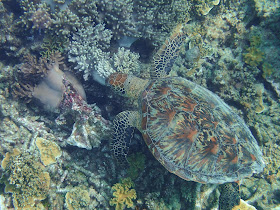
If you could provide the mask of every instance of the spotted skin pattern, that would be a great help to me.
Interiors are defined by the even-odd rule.
[[[145,140],[149,148],[155,157],[171,172],[187,180],[192,180],[203,183],[222,183],[235,181],[251,175],[252,173],[262,171],[264,165],[261,153],[254,138],[242,119],[231,110],[217,95],[198,85],[180,77],[172,77],[159,79],[150,83],[150,84],[142,94],[141,106],[142,116],[142,120],[141,129]]]

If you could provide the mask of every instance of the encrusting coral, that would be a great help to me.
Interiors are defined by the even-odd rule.
[[[28,153],[21,153],[18,149],[14,149],[13,152],[8,152],[3,160],[1,165],[4,170],[3,177],[1,178],[4,182],[6,186],[5,191],[7,194],[8,192],[12,193],[13,200],[13,204],[16,209],[31,209],[40,202],[37,202],[43,200],[47,197],[50,185],[50,177],[48,172],[44,172],[44,166],[36,160],[33,156]]]
[[[115,209],[117,210],[121,210],[125,208],[125,207],[129,208],[133,207],[133,203],[132,199],[136,199],[136,191],[133,189],[131,189],[134,185],[130,178],[126,178],[122,180],[121,183],[117,183],[112,187],[113,193],[114,199],[113,197],[110,201],[110,204],[111,206],[116,205]]]
[[[41,160],[45,166],[52,164],[56,162],[56,158],[60,157],[62,153],[60,148],[55,142],[47,140],[43,138],[38,137],[36,140],[36,145],[40,151],[41,159]]]
[[[67,209],[72,210],[81,209],[79,210],[86,209],[87,209],[86,206],[87,208],[90,202],[90,199],[89,192],[79,187],[74,187],[69,193],[68,191],[65,197],[65,202]]]

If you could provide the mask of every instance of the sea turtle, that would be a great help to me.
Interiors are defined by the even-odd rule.
[[[184,42],[187,36],[181,28],[176,30],[160,49],[154,58],[154,68],[151,73],[151,79],[147,80],[141,79],[131,75],[120,73],[114,73],[110,75],[107,82],[116,91],[122,95],[138,100],[139,107],[134,111],[124,111],[118,114],[114,120],[114,135],[112,145],[112,149],[116,158],[121,161],[125,161],[131,139],[135,127],[141,132],[146,143],[149,149],[157,160],[169,171],[186,180],[190,180],[202,183],[223,183],[236,181],[262,171],[265,165],[261,151],[256,140],[242,119],[224,102],[215,94],[207,89],[188,80],[180,77],[167,77],[174,62],[177,57],[181,46]]]

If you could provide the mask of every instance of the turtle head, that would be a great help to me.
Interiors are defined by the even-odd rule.
[[[137,98],[144,89],[148,81],[146,80],[141,79],[132,75],[121,73],[113,73],[108,77],[107,82],[118,94],[129,97],[133,98]]]

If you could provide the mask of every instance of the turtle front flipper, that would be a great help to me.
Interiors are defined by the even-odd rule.
[[[113,136],[113,141],[111,145],[113,153],[115,157],[120,164],[125,164],[127,161],[126,157],[128,153],[130,144],[132,139],[135,127],[138,127],[137,124],[139,121],[139,113],[136,111],[126,111],[119,113],[116,117],[113,122],[113,127],[114,131]]]
[[[220,188],[219,208],[219,210],[230,210],[239,205],[240,203],[240,197],[239,186],[237,183],[233,182],[231,183],[226,183],[221,185]]]
[[[151,78],[155,79],[159,78],[163,78],[167,76],[170,72],[173,65],[175,61],[178,56],[180,49],[186,39],[187,35],[186,33],[182,32],[182,30],[183,26],[181,24],[176,27],[176,28],[170,37],[170,38],[167,39],[163,45],[158,51],[154,57],[154,69],[151,73]]]

